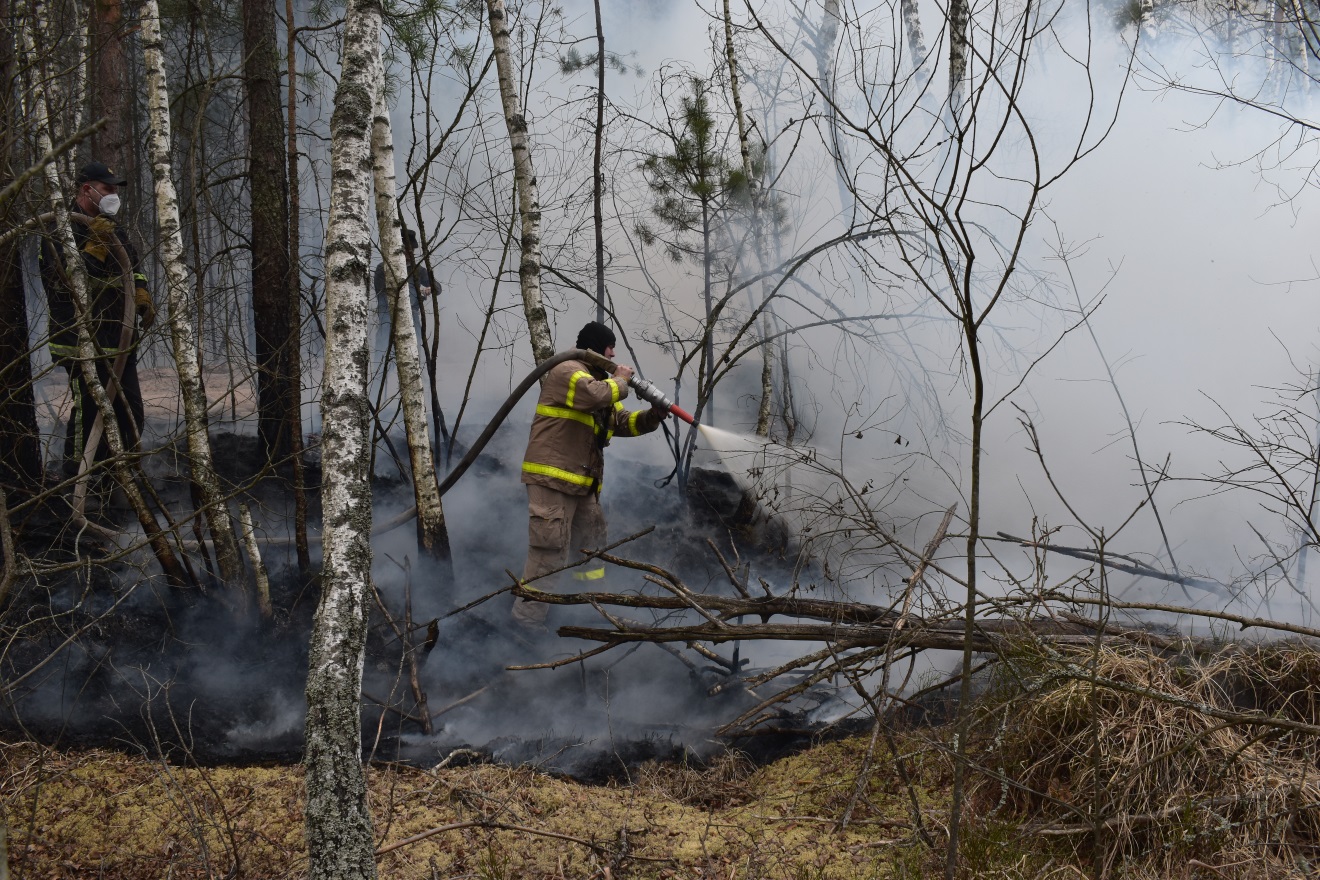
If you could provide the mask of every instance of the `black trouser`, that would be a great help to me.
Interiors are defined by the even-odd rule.
[[[97,407],[85,380],[81,362],[73,358],[59,357],[54,362],[68,370],[73,407],[67,427],[64,450],[65,459],[76,469],[81,459],[98,412]],[[120,433],[123,439],[125,451],[136,452],[140,450],[140,433],[144,418],[144,407],[136,367],[136,351],[131,351],[128,356],[113,404]],[[108,384],[114,356],[96,359],[98,377],[103,387]],[[99,462],[110,457],[111,452],[103,431],[94,459]]]

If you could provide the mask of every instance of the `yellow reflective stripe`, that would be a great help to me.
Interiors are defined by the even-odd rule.
[[[637,428],[637,420],[643,411],[638,410],[631,413],[628,420],[628,425],[629,431],[632,436],[637,436],[639,432]]]
[[[611,388],[611,403],[618,404],[620,397],[620,391],[619,386],[616,380],[611,378],[604,380]]]
[[[586,581],[599,580],[605,578],[605,569],[603,566],[599,568],[574,572],[573,579],[581,581]]]
[[[551,466],[524,461],[522,465],[523,472],[556,478],[576,485],[591,486],[595,481],[593,477],[575,473]]]
[[[538,404],[536,408],[536,414],[542,416],[553,418],[562,418],[572,420],[586,425],[594,430],[595,424],[593,418],[590,414],[566,408],[542,404]]]
[[[589,372],[583,371],[575,371],[570,378],[566,398],[566,405],[570,408],[574,407],[576,388],[576,384],[579,380],[584,378],[589,380],[592,378]]]

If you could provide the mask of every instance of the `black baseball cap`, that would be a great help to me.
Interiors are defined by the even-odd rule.
[[[78,173],[75,179],[75,183],[80,186],[85,183],[94,181],[112,185],[121,186],[127,184],[127,180],[121,176],[115,171],[103,163],[94,161],[84,166]]]

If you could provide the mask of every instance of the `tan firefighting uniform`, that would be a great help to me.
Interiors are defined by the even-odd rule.
[[[599,501],[604,462],[603,449],[615,435],[633,437],[655,431],[666,414],[649,409],[629,412],[622,405],[629,392],[626,383],[607,377],[580,361],[570,360],[553,368],[543,379],[522,470],[522,482],[527,484],[529,501],[529,550],[523,577],[524,582],[565,565],[579,550],[597,548],[606,544],[606,523]],[[529,628],[543,625],[549,609],[543,604],[518,598],[512,611],[515,621]],[[585,567],[572,570],[574,579],[590,582],[604,578],[604,564],[594,560]],[[536,589],[550,592],[557,577],[551,575],[528,585]]]

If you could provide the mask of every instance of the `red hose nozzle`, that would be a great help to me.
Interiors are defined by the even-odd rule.
[[[670,405],[669,409],[672,414],[683,421],[695,427],[697,423],[691,414],[676,405]]]

